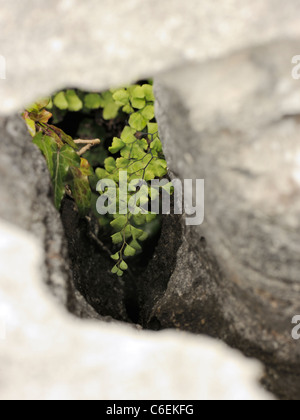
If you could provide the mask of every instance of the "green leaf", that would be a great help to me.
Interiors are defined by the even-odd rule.
[[[131,227],[132,226],[128,225],[125,230],[124,235],[125,233],[125,238],[128,239],[132,237],[131,228]]]
[[[131,246],[127,245],[125,249],[124,254],[127,257],[132,257],[136,254],[136,250]]]
[[[55,205],[57,209],[60,209],[61,202],[65,194],[66,177],[67,177],[70,167],[70,166],[79,167],[80,165],[80,158],[72,148],[66,145],[59,151],[54,155],[53,181],[54,187],[54,195]]]
[[[46,136],[47,135],[53,139],[56,143],[59,149],[61,149],[64,145],[64,144],[60,137],[57,133],[57,132],[53,130],[51,125],[47,125],[47,128],[44,129],[43,132]]]
[[[106,179],[108,175],[108,173],[105,169],[101,168],[97,168],[95,173],[99,180],[104,179]]]
[[[155,172],[154,171],[152,167],[150,165],[146,170],[144,178],[146,182],[147,181],[148,182],[156,178]]]
[[[71,188],[72,194],[78,208],[79,214],[82,216],[86,215],[89,211],[91,207],[91,203],[92,193],[89,182],[88,176],[85,175],[81,169],[75,167],[71,167],[70,170],[73,177],[71,184]]]
[[[139,239],[143,234],[144,233],[143,230],[135,228],[136,227],[131,226],[131,230],[132,236],[134,240]]]
[[[64,131],[57,127],[53,125],[49,125],[48,123],[47,128],[47,135],[54,137],[59,146],[61,146],[61,147],[66,143],[74,149],[78,150],[78,147],[74,142],[71,136],[67,135]]]
[[[139,237],[139,241],[143,242],[143,241],[147,240],[149,235],[148,234],[146,231],[142,233],[144,234],[143,235]]]
[[[113,274],[117,274],[119,270],[118,266],[116,264],[111,271]]]
[[[134,240],[130,243],[130,247],[136,251],[134,252],[138,251],[141,251],[142,249],[141,245],[137,242],[139,241]]]
[[[120,259],[119,252],[118,252],[110,257],[112,258],[112,259],[116,261],[118,261]]]
[[[138,98],[142,99],[145,98],[145,94],[144,89],[140,86],[136,86],[132,91],[132,95],[131,93],[132,98]]]
[[[136,112],[130,116],[129,122],[130,126],[138,131],[142,131],[146,126],[148,121],[140,112]]]
[[[146,215],[146,221],[147,223],[151,223],[152,221],[156,219],[157,215],[156,214],[152,214],[150,213]]]
[[[138,226],[141,226],[145,224],[146,222],[146,216],[140,213],[138,214],[133,216],[134,223]]]
[[[60,151],[60,155],[69,166],[80,167],[81,163],[81,159],[74,150],[74,149],[70,147],[67,145],[65,145]]]
[[[105,105],[103,112],[103,117],[105,120],[109,120],[113,119],[117,117],[120,106],[119,106],[114,102],[110,102]]]
[[[80,161],[80,170],[82,174],[83,175],[87,176],[91,176],[94,175],[94,172],[90,164],[89,163],[87,159],[81,158]]]
[[[113,98],[113,93],[110,91],[106,91],[102,93],[101,96],[103,99],[103,108],[106,104],[110,103],[114,103],[115,102]]]
[[[65,94],[67,102],[68,102],[68,107],[69,111],[73,112],[77,112],[81,110],[83,108],[83,104],[82,102],[76,93],[75,90],[67,90],[66,94]]]
[[[139,176],[138,176],[141,170],[141,178],[142,174],[150,159],[151,161],[151,155],[149,154],[144,154],[144,152],[143,151],[144,157],[144,159],[135,162],[131,162],[130,166],[128,168],[128,173],[131,174],[136,174],[137,178],[139,178]]]
[[[62,141],[70,146],[74,149],[78,150],[78,146],[77,145],[74,141],[71,136],[68,135],[61,130],[61,137]]]
[[[58,152],[58,147],[55,141],[55,140],[48,136],[43,135],[41,132],[35,136],[33,140],[33,143],[38,146],[41,151],[45,157],[50,174],[51,178],[53,178],[54,172],[54,165],[53,158],[54,154]]]
[[[131,162],[127,159],[122,157],[116,160],[116,167],[119,169],[124,169],[128,168],[128,167],[130,163]]]
[[[66,97],[65,92],[59,92],[54,98],[54,105],[58,108],[62,110],[64,110],[68,109],[69,105],[67,100]]]
[[[54,199],[56,208],[59,210],[61,205],[61,202],[65,194],[65,179],[68,173],[69,169],[69,165],[66,165],[63,158],[61,156],[59,151],[54,157],[54,171],[53,175],[54,193]]]
[[[137,109],[142,109],[146,106],[146,102],[145,99],[136,98],[132,98],[134,99],[131,99],[132,106]]]
[[[130,104],[126,104],[128,105],[125,105],[122,109],[123,112],[129,114],[133,113],[134,111],[134,110]]]
[[[147,105],[141,112],[142,116],[147,120],[150,121],[155,117],[155,113],[154,106],[152,105]]]
[[[49,102],[46,108],[49,110],[53,109],[53,101],[51,97],[49,98]]]
[[[122,269],[121,271],[117,265],[115,265],[111,271],[113,274],[117,274],[119,276],[117,277],[122,277],[124,273],[123,273]]]
[[[148,84],[145,84],[142,86],[145,97],[147,101],[151,101],[154,102],[155,100],[154,94],[153,91],[153,86],[152,86]]]
[[[39,122],[43,124],[47,124],[48,122],[52,117],[52,113],[51,113],[45,109],[41,110],[43,111],[40,111],[36,119],[37,122]]]
[[[111,236],[112,240],[115,245],[117,245],[123,242],[123,237],[121,233],[119,232]]]
[[[35,121],[33,121],[33,120],[29,118],[25,118],[25,122],[27,126],[29,132],[32,137],[34,137],[36,134],[36,128]]]
[[[127,225],[128,221],[126,216],[121,215],[110,223],[113,228],[116,232],[118,232],[122,231],[125,226]]]
[[[36,102],[36,104],[39,110],[41,110],[47,107],[50,101],[50,98],[48,97],[44,98],[42,98]]]
[[[127,159],[134,159],[138,160],[142,159],[147,156],[146,155],[145,150],[147,150],[148,146],[147,140],[143,139],[139,140],[133,144],[129,145],[128,145],[121,150],[121,156]]]
[[[99,94],[95,93],[89,93],[91,94],[87,94],[84,99],[84,103],[85,107],[92,110],[97,109],[99,109],[103,104],[103,100],[100,96]]]
[[[50,97],[44,97],[46,98],[42,98],[37,101],[36,104],[39,110],[41,110],[45,108],[49,105],[50,101]]]
[[[136,135],[135,137],[136,131],[137,130],[133,128],[126,125],[122,132],[121,137],[122,141],[127,144],[130,144],[137,140]]]
[[[158,138],[158,124],[156,123],[150,123],[150,121],[147,125],[148,131],[149,134],[156,135],[152,138],[155,139],[157,136]]]
[[[167,164],[165,160],[163,159],[154,159],[148,167],[146,173],[145,180],[148,181],[155,178],[162,178],[166,175],[168,171],[167,168]]]
[[[120,150],[124,148],[125,144],[122,140],[116,137],[114,137],[112,145],[109,149],[110,153],[115,154],[119,152]]]
[[[160,138],[156,138],[153,142],[152,140],[151,146],[150,146],[152,151],[158,152],[156,153],[159,154],[163,152],[162,144],[160,140],[158,139]]]
[[[111,174],[115,171],[116,167],[116,162],[114,158],[112,157],[110,157],[106,159],[105,162],[104,161],[106,171]]]
[[[129,93],[124,89],[119,89],[121,90],[117,90],[113,95],[113,98],[117,103],[121,105],[125,105],[128,104],[129,100]]]
[[[124,261],[122,261],[120,265],[121,270],[125,271],[128,270],[128,266],[126,262]]]
[[[40,110],[37,104],[35,103],[33,104],[32,104],[27,107],[26,106],[26,111],[29,113],[35,112],[33,113],[38,113]]]

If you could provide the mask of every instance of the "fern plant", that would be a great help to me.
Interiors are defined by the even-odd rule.
[[[158,193],[157,189],[151,188],[150,180],[163,178],[167,173],[167,165],[162,154],[162,146],[157,134],[157,124],[148,122],[146,131],[140,132],[132,127],[125,127],[119,139],[114,137],[112,145],[109,149],[110,153],[121,155],[118,158],[110,157],[105,161],[105,168],[97,168],[96,173],[99,180],[107,179],[113,181],[116,187],[116,193],[115,197],[120,206],[122,202],[120,185],[120,181],[129,186],[128,188],[127,201],[122,211],[118,207],[111,224],[113,231],[112,240],[115,245],[120,245],[119,251],[111,257],[117,262],[112,271],[121,277],[124,271],[128,268],[124,258],[133,256],[142,249],[140,242],[146,241],[148,234],[139,226],[144,226],[148,223],[152,222],[157,216],[144,209],[150,200],[156,200]],[[102,191],[101,184],[98,190],[101,194],[105,194],[110,193],[106,190]],[[134,196],[137,201],[130,204]],[[137,214],[133,211],[137,209]],[[168,186],[163,187],[167,190]],[[123,213],[126,208],[126,214]],[[122,179],[125,175],[126,179]]]
[[[66,191],[73,197],[82,216],[86,215],[91,210],[92,180],[96,177],[99,182],[97,190],[100,196],[109,194],[109,188],[101,188],[101,181],[109,179],[115,190],[115,214],[98,215],[99,222],[110,225],[112,242],[115,249],[111,257],[115,262],[112,272],[121,277],[128,268],[127,259],[142,251],[142,243],[148,238],[147,227],[158,216],[149,212],[146,208],[149,201],[157,199],[160,191],[151,187],[151,180],[164,178],[167,173],[167,167],[158,133],[158,126],[155,120],[153,88],[151,84],[136,85],[113,89],[103,93],[85,93],[80,91],[68,90],[59,92],[51,98],[40,101],[27,109],[23,115],[34,142],[45,156],[54,186],[55,205],[59,209]],[[125,115],[123,129],[118,137],[114,137],[108,150],[111,155],[105,159],[103,167],[96,167],[95,172],[88,160],[81,157],[93,146],[100,143],[100,140],[74,140],[60,129],[48,122],[57,109],[61,112],[80,112],[87,114],[96,110],[102,110],[103,120],[112,120],[121,115]],[[121,209],[122,185],[126,185],[126,200]],[[167,192],[173,192],[170,183],[164,187]],[[86,144],[82,150],[77,149],[79,144]]]

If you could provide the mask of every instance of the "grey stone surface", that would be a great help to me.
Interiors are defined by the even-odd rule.
[[[259,362],[248,360],[237,352],[230,349],[220,342],[204,337],[198,338],[188,334],[172,332],[153,333],[147,332],[136,332],[129,327],[103,324],[92,321],[83,321],[69,315],[50,298],[49,293],[42,282],[39,268],[44,258],[41,244],[29,234],[0,221],[0,277],[1,281],[0,302],[0,369],[1,373],[0,390],[0,400],[33,400],[138,399],[254,399],[260,400],[271,399],[271,396],[261,389],[256,382],[262,372]]]
[[[158,117],[169,166],[175,176],[206,178],[206,222],[200,229],[186,229],[175,257],[176,266],[166,291],[151,295],[154,304],[144,316],[163,327],[175,327],[217,336],[251,355],[259,356],[269,367],[268,385],[282,396],[299,398],[299,346],[290,339],[291,317],[299,311],[299,149],[298,144],[300,96],[298,90],[299,83],[291,79],[291,58],[299,52],[300,29],[298,16],[299,0],[273,0],[259,1],[229,0],[217,6],[212,1],[146,0],[142,4],[136,0],[54,0],[50,2],[38,0],[14,1],[0,0],[0,55],[6,60],[6,80],[0,79],[0,114],[11,114],[39,96],[67,86],[99,90],[146,77],[157,76]],[[3,395],[10,397],[18,392],[22,398],[64,396],[72,398],[111,395],[115,398],[136,395],[145,396],[147,389],[141,386],[141,378],[153,371],[154,397],[161,395],[159,381],[186,385],[180,374],[178,360],[188,360],[194,348],[187,338],[187,348],[179,351],[174,359],[153,344],[156,338],[144,338],[154,352],[144,353],[144,341],[132,339],[127,330],[118,329],[112,340],[109,330],[95,337],[95,326],[63,316],[39,290],[40,284],[35,275],[28,274],[28,280],[37,279],[26,291],[29,300],[24,299],[24,276],[20,287],[20,261],[14,258],[28,257],[29,244],[22,238],[19,253],[3,260],[3,298],[12,307],[10,320],[14,338],[0,347],[4,361],[0,385],[4,382]],[[16,118],[0,119],[0,171],[2,183],[0,187],[0,216],[32,232],[41,240],[46,251],[43,278],[50,282],[61,303],[67,300],[65,251],[60,220],[49,201],[50,187],[43,161],[30,143],[23,143],[25,129]],[[122,382],[113,381],[112,371],[121,352],[112,357],[112,345],[120,347],[120,334],[124,340],[126,364],[133,352],[146,358],[136,359]],[[171,396],[182,398],[190,388],[189,396],[218,395],[216,391],[205,395],[205,387],[193,382],[191,387],[168,388]],[[195,346],[198,355],[187,368],[202,374],[209,361]],[[5,244],[13,243],[18,248],[19,234],[3,228]],[[216,385],[218,368],[213,366],[214,376],[208,368],[205,386]],[[148,371],[148,360],[161,353],[163,358]],[[155,376],[166,362],[170,369],[163,377]],[[79,303],[77,314],[95,315]],[[139,387],[131,387],[131,375],[136,375]],[[74,376],[83,379],[72,388]],[[98,376],[111,378],[99,384]],[[116,372],[130,367],[121,363]],[[177,337],[168,344],[177,348]],[[45,364],[45,353],[53,363]],[[114,387],[114,394],[109,394],[110,385]],[[238,386],[230,395],[237,395]]]
[[[45,160],[38,149],[33,145],[24,123],[20,117],[13,116],[8,118],[0,118],[0,174],[1,178],[0,189],[0,217],[5,220],[14,224],[36,236],[44,244],[45,254],[45,264],[43,264],[43,281],[51,286],[52,291],[62,304],[67,305],[68,295],[69,270],[66,243],[64,239],[63,229],[59,213],[54,209],[51,182]]]
[[[0,216],[23,229],[19,230],[1,220],[0,228],[0,399],[103,399],[150,398],[253,399],[271,399],[259,386],[257,381],[263,373],[259,363],[249,361],[219,342],[204,338],[198,338],[173,332],[159,333],[134,333],[132,328],[121,325],[107,325],[94,320],[103,320],[69,283],[68,261],[61,222],[58,214],[52,204],[51,187],[44,160],[27,135],[23,122],[18,116],[0,120],[0,167],[2,181],[0,188],[1,203]],[[63,306],[70,306],[77,319],[68,314]],[[92,318],[94,321],[83,321],[78,318]],[[50,289],[60,302],[51,295]],[[51,288],[45,287],[45,281]]]
[[[6,81],[0,79],[0,112],[11,112],[23,107],[25,103],[30,102],[38,96],[48,94],[54,90],[68,86],[82,87],[88,89],[104,89],[111,86],[128,83],[142,77],[151,77],[159,72],[193,61],[205,61],[223,56],[253,45],[261,45],[275,39],[300,38],[300,31],[298,15],[299,4],[298,0],[254,0],[250,2],[243,0],[229,0],[216,6],[211,0],[190,0],[184,3],[180,0],[144,0],[142,6],[139,0],[51,0],[51,2],[44,0],[0,0],[0,53],[6,60]],[[297,47],[293,55],[299,52]]]
[[[291,320],[294,315],[300,313],[299,297],[300,293],[300,196],[299,167],[300,145],[299,141],[300,123],[300,84],[291,77],[290,59],[298,44],[287,40],[253,48],[203,65],[186,67],[156,78],[157,116],[170,169],[177,177],[205,179],[205,223],[197,230],[187,229],[182,247],[178,255],[177,266],[166,292],[152,313],[166,327],[174,326],[196,332],[204,332],[221,338],[266,362],[270,367],[270,375],[266,380],[272,388],[283,397],[299,398],[299,372],[300,347],[291,337]]]
[[[5,220],[33,234],[43,245],[45,253],[45,260],[41,268],[43,272],[43,282],[49,286],[53,294],[63,306],[67,307],[75,314],[83,318],[93,318],[100,319],[100,317],[75,289],[72,279],[71,265],[69,260],[67,243],[60,215],[54,207],[52,186],[45,160],[41,153],[32,143],[32,139],[28,133],[23,120],[18,115],[7,118],[0,117],[0,175],[1,179],[0,188],[0,217]]]

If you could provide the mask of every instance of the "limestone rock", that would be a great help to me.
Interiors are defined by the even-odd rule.
[[[31,400],[69,399],[73,400],[90,399],[256,399],[272,399],[256,383],[262,372],[260,366],[257,362],[245,359],[242,355],[219,342],[205,337],[201,338],[182,333],[170,332],[153,333],[147,332],[137,332],[125,326],[109,325],[94,321],[83,321],[71,316],[50,297],[49,292],[42,282],[39,268],[44,259],[41,244],[28,234],[0,221],[0,276],[1,282],[0,303],[1,307],[0,366],[1,373],[0,394],[2,400],[20,399]]]
[[[145,0],[142,8],[138,0],[67,0],[12,2],[0,0],[0,114],[11,114],[38,97],[68,86],[99,90],[144,78],[157,76],[158,118],[169,166],[174,176],[184,178],[204,178],[206,183],[206,222],[200,229],[183,229],[179,249],[172,258],[176,263],[170,282],[165,278],[149,296],[150,302],[143,314],[145,320],[160,327],[175,327],[219,337],[250,355],[260,357],[268,367],[267,385],[281,396],[299,398],[299,347],[290,337],[291,317],[299,312],[299,153],[298,141],[300,108],[299,83],[291,79],[291,58],[299,52],[300,29],[298,16],[299,0],[271,0],[259,1],[229,0],[217,7],[211,1]],[[209,386],[219,380],[211,371],[205,347],[214,355],[215,348],[225,348],[200,338],[177,339],[170,333],[155,335],[133,335],[125,329],[110,330],[106,327],[73,319],[48,300],[40,289],[42,280],[49,282],[62,303],[67,301],[68,292],[67,258],[60,219],[50,202],[51,189],[44,162],[30,142],[24,144],[24,126],[14,117],[0,120],[0,216],[34,233],[46,249],[44,274],[29,274],[26,285],[19,269],[28,259],[28,251],[36,252],[22,235],[20,252],[11,256],[3,252],[3,298],[10,306],[11,340],[0,346],[3,375],[0,382],[4,396],[34,397],[99,398],[151,397],[196,398],[200,396],[233,397],[238,394],[226,384],[219,393]],[[238,390],[246,390],[244,395],[258,399],[262,394],[232,379]],[[3,227],[4,243],[19,243],[19,235]],[[226,358],[217,356],[212,372],[222,372],[221,364],[226,367]],[[90,307],[84,310],[80,302],[77,314],[94,314]],[[149,378],[149,391],[141,386],[143,374]],[[116,381],[111,372],[126,372]],[[236,372],[247,372],[249,368],[240,366]],[[155,353],[157,363],[149,364]],[[181,376],[182,359],[186,367]],[[49,364],[45,363],[45,355],[49,355]],[[108,380],[99,383],[102,376]]]
[[[0,118],[0,174],[1,178],[0,189],[0,217],[5,220],[31,233],[42,243],[45,254],[45,260],[41,267],[43,282],[48,285],[51,292],[61,304],[80,317],[95,318],[99,319],[100,317],[75,289],[69,256],[68,245],[59,212],[54,208],[52,185],[44,157],[33,143],[24,123],[20,116],[14,116],[7,118]]]
[[[297,43],[286,41],[253,48],[203,65],[183,68],[158,78],[156,87],[157,115],[169,167],[174,174],[183,179],[205,179],[205,222],[199,229],[186,229],[183,245],[178,255],[177,265],[165,294],[157,304],[151,316],[156,317],[164,328],[177,327],[191,331],[207,333],[221,338],[252,356],[258,357],[269,366],[270,374],[266,381],[272,389],[285,398],[299,398],[299,372],[300,347],[291,337],[292,317],[299,313],[300,285],[299,281],[300,261],[299,231],[300,225],[299,142],[300,84],[291,77],[290,60],[297,48]]]
[[[0,80],[0,113],[10,113],[17,110],[38,97],[67,86],[99,90],[109,87],[134,81],[140,78],[151,77],[160,72],[194,61],[202,62],[221,57],[254,45],[262,45],[276,39],[300,39],[300,30],[298,16],[299,0],[269,0],[261,1],[229,0],[217,6],[209,0],[190,0],[184,3],[180,0],[144,0],[142,8],[139,0],[56,0],[46,1],[28,0],[16,3],[6,0],[0,0],[0,55],[6,59],[6,80]],[[293,55],[300,53],[296,48]]]
[[[62,304],[67,305],[68,295],[67,287],[69,280],[67,250],[63,229],[59,214],[54,207],[51,182],[45,160],[39,150],[33,144],[21,117],[14,116],[7,118],[0,118],[0,173],[1,177],[0,190],[0,217],[5,220],[18,226],[34,235],[44,244],[45,254],[45,262],[43,266],[43,280],[51,287],[52,291]]]

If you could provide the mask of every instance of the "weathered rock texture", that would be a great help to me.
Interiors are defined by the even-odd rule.
[[[49,285],[52,293],[60,303],[67,307],[75,314],[83,318],[100,318],[99,314],[86,302],[74,287],[73,274],[70,270],[71,263],[69,259],[68,248],[61,219],[53,204],[53,194],[51,182],[45,160],[38,149],[33,145],[23,120],[18,115],[7,118],[0,118],[0,174],[1,178],[0,189],[0,217],[5,220],[33,234],[42,243],[45,254],[45,261],[41,268],[43,282]]]
[[[23,121],[18,117],[1,119],[0,127],[1,217],[31,232],[34,236],[0,222],[0,341],[0,399],[129,399],[133,398],[150,399],[168,398],[217,399],[268,399],[269,395],[260,389],[256,383],[263,372],[257,362],[250,362],[220,343],[205,338],[201,339],[169,332],[157,335],[148,333],[133,333],[131,328],[77,320],[69,315],[62,305],[58,306],[50,291],[78,317],[102,319],[73,287],[70,278],[72,274],[68,268],[68,256],[61,221],[53,206],[51,186],[44,160],[27,135]],[[120,294],[124,288],[113,284],[114,279],[108,275],[108,260],[95,251],[89,255],[92,246],[82,235],[89,230],[78,226],[75,212],[68,211],[64,216],[75,276],[86,269],[86,286],[80,278],[77,285],[86,288],[82,291],[104,315],[110,314],[119,319],[128,320],[124,307],[124,297]],[[103,290],[103,281],[110,293],[113,302],[101,302],[109,293]],[[94,284],[92,288],[88,282],[89,277],[94,278]],[[77,252],[72,246],[72,239],[78,247]],[[77,231],[69,238],[71,229]],[[99,272],[92,268],[93,262]],[[51,288],[46,289],[45,280]],[[110,278],[112,284],[105,283]]]
[[[145,306],[140,318],[152,328],[175,327],[217,336],[266,362],[269,370],[268,385],[283,397],[299,397],[299,347],[290,337],[291,317],[299,311],[299,153],[298,143],[300,105],[299,84],[291,79],[291,58],[299,52],[300,27],[298,16],[299,2],[278,0],[229,0],[217,6],[212,1],[146,0],[142,6],[139,0],[54,0],[50,2],[38,0],[16,1],[0,0],[0,55],[6,59],[6,80],[0,80],[0,113],[11,114],[38,96],[67,86],[98,90],[159,74],[157,86],[158,116],[169,166],[175,176],[206,178],[206,222],[200,229],[186,229],[183,236],[178,228],[179,248],[170,258],[176,263],[169,285],[164,274],[160,283],[157,269],[147,272],[154,277],[155,290],[148,294],[150,277],[144,277],[138,299]],[[14,338],[4,344],[1,381],[3,396],[11,397],[18,391],[19,396],[76,396],[150,397],[141,385],[131,388],[130,374],[120,376],[119,382],[110,382],[116,361],[123,354],[126,361],[118,365],[118,373],[127,367],[139,377],[160,368],[162,364],[148,365],[149,357],[161,355],[159,346],[143,358],[145,348],[128,336],[124,340],[125,351],[112,357],[111,345],[120,348],[120,339],[94,335],[96,327],[74,321],[49,310],[49,299],[39,293],[37,281],[28,288],[14,287],[8,270],[12,267],[13,279],[20,279],[13,269],[22,263],[12,257],[3,260],[5,300],[11,303],[17,322],[12,324]],[[45,166],[32,145],[21,143],[20,124],[16,118],[1,121],[1,157],[0,216],[35,233],[46,249],[44,279],[49,279],[61,301],[66,302],[65,252],[60,222],[49,200],[49,179],[45,180]],[[180,359],[193,361],[185,371],[200,372],[209,364],[196,345],[200,363],[186,350],[173,360],[167,352],[162,352],[163,362],[174,361],[164,378],[153,376],[153,397],[161,395],[159,383],[175,381]],[[188,388],[180,377],[181,388],[166,387],[174,399],[207,395],[198,382]],[[19,234],[7,232],[8,236],[17,244]],[[22,239],[21,254],[14,257],[28,256]],[[75,376],[88,386],[73,385]],[[45,353],[54,361],[53,365],[45,363]],[[110,385],[114,386],[115,394],[109,394]],[[104,386],[98,377],[108,378]],[[70,355],[78,347],[73,360]],[[161,265],[167,265],[165,255]]]
[[[44,281],[50,285],[53,292],[62,304],[66,305],[68,298],[67,284],[69,275],[68,270],[67,248],[64,239],[62,224],[58,212],[54,209],[50,177],[45,160],[37,148],[33,144],[21,117],[14,116],[9,118],[0,118],[0,174],[1,178],[0,189],[0,217],[5,220],[18,226],[36,236],[43,244],[45,251],[45,264],[43,264],[43,273]]]
[[[16,1],[0,0],[0,54],[6,58],[6,82],[0,79],[0,111],[8,113],[15,110],[39,96],[67,86],[75,86],[98,90],[151,76],[161,71],[173,68],[192,61],[205,61],[223,56],[253,45],[261,45],[275,39],[300,38],[300,31],[298,15],[299,4],[298,0],[254,0],[250,2],[243,0],[229,0],[216,6],[211,0],[190,0],[186,3],[179,0],[144,0],[142,7],[139,0],[51,0],[20,0]]]
[[[207,338],[196,338],[190,335],[172,332],[154,333],[139,333],[125,327],[80,320],[70,316],[51,299],[48,291],[42,283],[39,268],[44,258],[40,244],[26,233],[0,222],[0,272],[1,280],[0,303],[1,307],[0,354],[0,396],[1,400],[22,399],[70,399],[74,400],[89,399],[270,399],[268,395],[255,384],[261,373],[260,365],[254,361],[247,360],[237,352],[231,350],[221,343]],[[6,326],[4,332],[3,321]]]
[[[290,61],[297,48],[297,43],[286,41],[252,49],[201,65],[175,71],[157,79],[156,92],[158,101],[157,114],[169,167],[180,178],[205,179],[205,224],[197,230],[187,229],[182,247],[178,255],[176,268],[165,294],[151,315],[157,318],[163,327],[177,327],[191,331],[208,333],[220,337],[229,343],[262,360],[269,366],[269,376],[266,380],[273,390],[283,397],[300,398],[300,346],[291,337],[291,318],[300,312],[300,243],[299,239],[300,215],[299,145],[300,119],[300,84],[292,79]],[[216,268],[215,256],[220,269]]]

